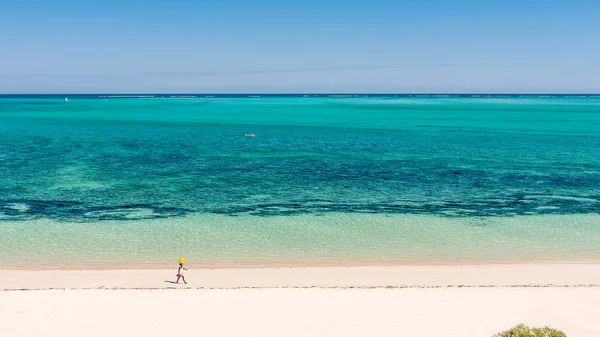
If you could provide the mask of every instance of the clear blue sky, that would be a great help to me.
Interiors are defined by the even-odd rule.
[[[221,92],[454,92],[529,92],[600,93],[600,1],[510,0],[501,1],[447,0],[393,1],[281,1],[210,1],[152,0],[54,1],[0,0],[0,93],[64,93]]]

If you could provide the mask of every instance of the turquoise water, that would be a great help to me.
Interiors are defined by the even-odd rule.
[[[600,97],[343,97],[170,97],[126,98],[87,96],[33,96],[0,96],[0,264],[105,265],[170,263],[180,255],[197,264],[459,262],[538,260],[600,259]]]

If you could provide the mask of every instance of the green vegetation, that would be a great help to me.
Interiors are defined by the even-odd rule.
[[[522,324],[521,324],[511,329],[497,334],[492,337],[566,337],[565,333],[561,331],[547,327],[539,328],[530,328]]]

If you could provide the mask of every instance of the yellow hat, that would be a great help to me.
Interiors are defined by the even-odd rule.
[[[184,262],[184,258],[183,257],[179,257],[179,264],[183,264]]]

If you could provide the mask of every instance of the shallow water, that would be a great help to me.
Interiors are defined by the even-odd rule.
[[[413,97],[366,97],[344,98],[319,97],[203,98],[121,98],[74,96],[66,103],[64,96],[0,97],[0,263],[69,264],[167,263],[181,254],[203,263],[379,261],[428,262],[597,259],[600,240],[600,99],[592,97],[433,98]]]

